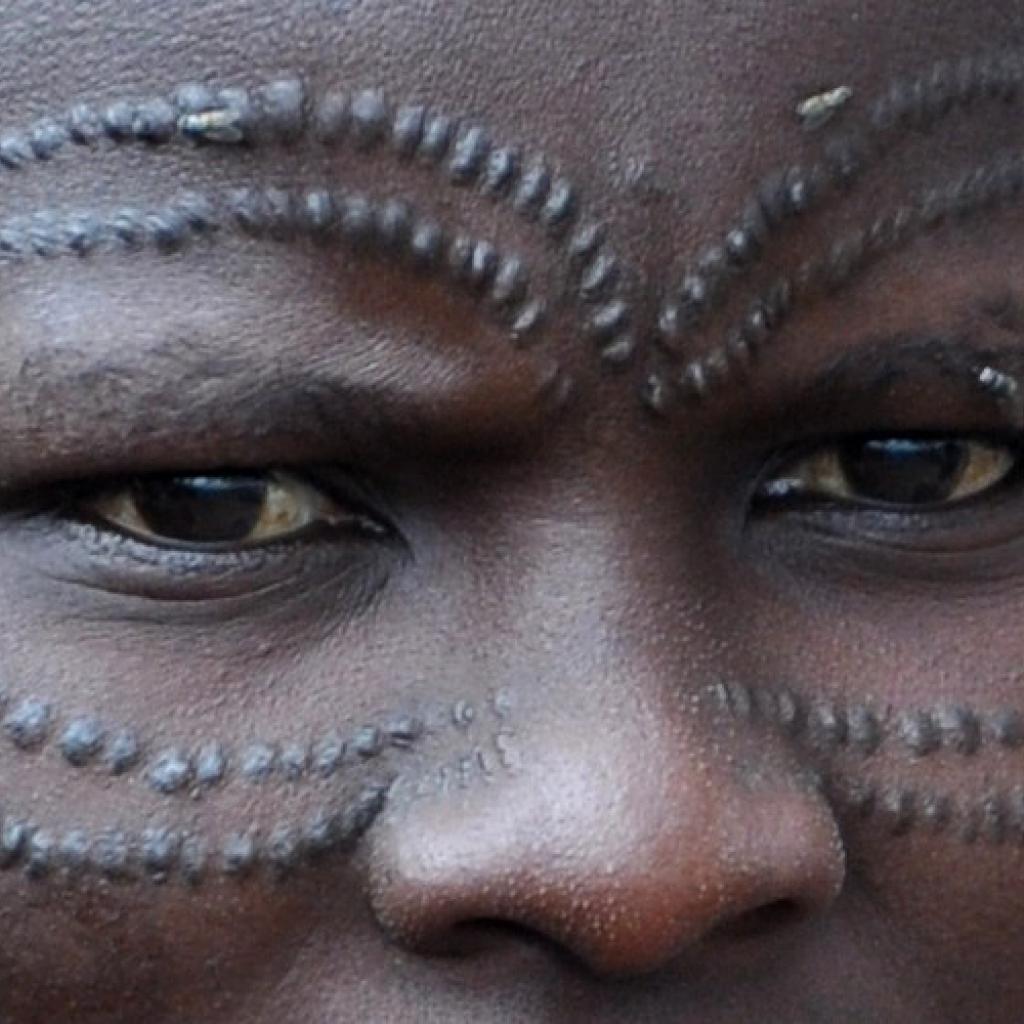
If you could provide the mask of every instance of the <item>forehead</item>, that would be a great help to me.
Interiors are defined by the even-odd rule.
[[[697,189],[734,174],[737,149],[763,160],[772,156],[780,129],[801,97],[844,83],[868,92],[897,73],[917,70],[930,60],[1013,43],[1024,31],[1024,17],[1003,0],[970,5],[913,0],[895,5],[875,0],[707,5],[700,0],[640,5],[623,0],[573,0],[560,4],[476,0],[412,3],[299,0],[272,3],[234,0],[214,4],[147,0],[126,5],[110,0],[77,6],[71,19],[60,0],[18,0],[6,5],[0,34],[9,57],[1,89],[7,122],[51,113],[78,99],[144,94],[183,81],[250,82],[301,73],[314,89],[332,84],[383,88],[397,98],[425,101],[466,116],[486,119],[496,132],[519,134],[568,162],[578,175],[604,187],[636,182],[639,162],[649,162],[651,190],[672,194],[681,208],[693,210]]]
[[[1022,35],[1024,17],[1002,0],[977,5],[867,2],[706,4],[698,1],[638,5],[630,2],[508,3],[504,0],[422,3],[346,3],[323,0],[271,4],[234,0],[216,4],[103,2],[77,7],[71,19],[62,3],[18,0],[6,12],[0,34],[14,60],[0,87],[6,123],[18,127],[76,104],[166,94],[180,82],[199,81],[218,86],[264,82],[298,74],[316,96],[333,87],[382,89],[392,103],[421,104],[485,126],[494,138],[544,156],[578,186],[590,215],[611,225],[615,251],[636,272],[622,289],[643,330],[650,328],[667,293],[706,241],[718,237],[764,173],[806,157],[809,147],[793,113],[800,99],[842,86],[853,91],[852,107],[861,107],[894,77],[922,72],[931,61],[1006,47]],[[224,167],[215,161],[156,159],[139,152],[78,158],[37,179],[25,175],[5,196],[12,209],[129,197],[143,203],[167,198],[168,180],[185,188],[219,183]],[[529,251],[537,239],[490,214],[469,211],[471,226]],[[287,185],[324,174],[278,151],[259,159]],[[361,188],[392,172],[378,161],[359,170]],[[865,212],[876,192],[855,197],[850,209]],[[948,141],[925,152],[939,168]],[[467,206],[444,198],[439,207],[460,216]],[[977,126],[958,129],[969,153]]]

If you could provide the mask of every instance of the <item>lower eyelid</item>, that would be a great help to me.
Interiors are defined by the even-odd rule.
[[[294,541],[220,553],[200,553],[163,548],[102,529],[91,523],[39,514],[20,523],[6,523],[5,551],[21,564],[67,592],[61,600],[84,601],[94,614],[115,621],[131,614],[140,602],[185,609],[232,606],[231,615],[250,616],[271,596],[278,612],[285,603],[303,603],[325,586],[331,591],[328,607],[342,617],[357,615],[386,585],[402,561],[399,545],[349,537],[310,542]]]

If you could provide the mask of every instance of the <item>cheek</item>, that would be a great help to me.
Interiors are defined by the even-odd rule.
[[[722,686],[716,693],[718,702],[738,724],[766,742],[781,733],[822,776],[827,796],[838,818],[848,855],[849,872],[843,901],[849,921],[862,914],[868,928],[892,929],[894,921],[923,964],[940,965],[956,958],[985,991],[1009,990],[1018,981],[1015,961],[1006,951],[1024,949],[1018,880],[1024,861],[1024,730],[1015,683],[1016,647],[996,623],[961,618],[959,628],[931,631],[905,621],[897,630],[882,622],[868,641],[869,623],[844,618],[844,631],[837,637],[834,616],[807,619],[808,650],[780,652],[767,677],[790,680],[792,685]],[[976,672],[978,660],[985,662],[987,673]],[[835,670],[841,654],[845,672]],[[979,635],[964,638],[969,626]]]
[[[416,672],[395,665],[385,679],[367,674],[343,688],[323,660],[264,669],[243,700],[232,701],[244,688],[227,657],[220,660],[221,700],[183,698],[200,670],[182,645],[180,658],[144,672],[97,673],[95,664],[62,665],[64,671],[10,674],[0,719],[0,754],[4,783],[0,806],[0,912],[9,939],[0,948],[0,987],[28,1001],[14,1012],[30,1016],[75,1002],[98,1011],[123,999],[193,999],[198,1007],[213,1005],[228,991],[245,991],[243,980],[286,975],[305,939],[322,931],[347,943],[367,931],[359,850],[362,836],[385,807],[392,787],[446,784],[487,749],[500,764],[501,750],[492,740],[501,718],[494,704],[469,696],[399,694],[390,679],[416,679]],[[330,700],[321,699],[328,675],[334,679]],[[148,701],[140,680],[150,682],[155,699]],[[118,653],[107,648],[108,665],[117,665]]]

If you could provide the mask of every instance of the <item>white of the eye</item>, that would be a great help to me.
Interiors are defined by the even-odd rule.
[[[345,520],[345,514],[333,501],[303,480],[287,472],[274,471],[267,474],[267,484],[259,516],[248,536],[237,543],[248,543],[281,539],[301,531],[317,522],[337,525]],[[148,540],[167,540],[153,531],[139,511],[130,488],[124,487],[101,495],[89,502],[90,513],[123,531]]]
[[[787,468],[783,474],[768,482],[764,490],[768,497],[783,497],[796,494],[810,494],[855,501],[860,498],[843,469],[838,446],[831,445],[819,449]],[[1015,456],[1006,446],[990,444],[982,441],[964,441],[967,451],[966,462],[952,491],[942,504],[952,504],[988,490],[1004,480],[1014,466]]]

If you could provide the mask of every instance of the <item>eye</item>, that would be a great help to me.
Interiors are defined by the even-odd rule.
[[[884,507],[918,508],[953,505],[998,487],[1018,465],[1018,451],[1013,444],[957,437],[870,437],[844,440],[820,446],[785,463],[759,490],[759,497],[770,500],[791,498],[830,499],[846,503]]]
[[[155,545],[196,550],[220,550],[257,546],[294,539],[318,527],[347,528],[383,533],[385,528],[356,508],[338,500],[299,476],[285,471],[276,470],[205,475],[159,475],[139,477],[76,498],[76,513],[107,527]]]

